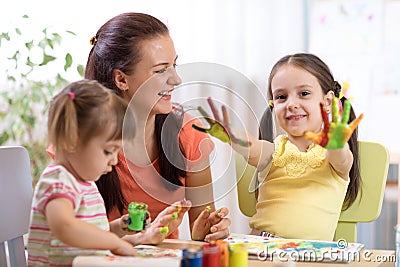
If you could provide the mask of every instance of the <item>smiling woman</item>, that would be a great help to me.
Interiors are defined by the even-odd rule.
[[[111,19],[101,26],[94,38],[94,42],[87,61],[85,77],[98,81],[128,101],[134,112],[137,128],[135,137],[124,141],[124,153],[120,153],[118,163],[110,174],[104,176],[97,183],[106,205],[109,219],[114,219],[127,212],[127,203],[134,201],[148,204],[150,214],[154,218],[170,203],[183,199],[191,200],[193,205],[189,212],[192,239],[209,241],[228,237],[230,221],[226,216],[229,212],[225,207],[215,211],[213,200],[213,192],[211,174],[208,157],[214,147],[209,135],[195,131],[191,126],[194,119],[177,107],[173,107],[170,94],[181,81],[175,70],[177,55],[167,27],[155,17],[140,13],[123,13]],[[179,237],[177,229],[168,237],[173,238]],[[177,224],[183,219],[179,217]]]

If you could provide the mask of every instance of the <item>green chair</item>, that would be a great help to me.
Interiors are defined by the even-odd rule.
[[[377,219],[381,211],[385,190],[389,164],[389,154],[387,149],[379,143],[359,141],[360,168],[362,180],[361,194],[359,194],[356,200],[350,208],[341,213],[334,237],[335,240],[344,239],[348,242],[357,242],[357,222],[370,222]]]
[[[370,222],[375,220],[380,214],[383,200],[389,164],[389,154],[386,148],[382,145],[378,143],[372,142],[359,141],[360,169],[361,170],[362,184],[361,192],[351,207],[341,213],[334,238],[335,240],[344,239],[348,242],[357,242],[357,222]],[[235,157],[235,161],[237,181],[237,187],[239,208],[243,214],[249,217],[253,216],[256,211],[255,207],[257,202],[256,193],[254,190],[256,181],[256,168],[247,164],[242,156],[236,153]]]

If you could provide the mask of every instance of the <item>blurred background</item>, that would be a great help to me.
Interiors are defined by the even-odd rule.
[[[2,9],[0,19],[0,69],[0,93],[11,92],[22,85],[17,80],[22,77],[12,73],[26,73],[24,64],[18,66],[9,58],[27,56],[32,65],[44,63],[43,52],[52,46],[48,42],[44,50],[40,45],[24,52],[15,48],[32,40],[40,42],[45,28],[47,33],[59,33],[63,38],[51,54],[62,62],[55,60],[48,69],[37,68],[28,75],[30,80],[41,81],[61,74],[64,81],[73,81],[81,78],[78,70],[84,66],[91,47],[89,41],[103,23],[117,14],[131,11],[148,13],[160,19],[169,27],[179,58],[178,65],[202,62],[223,65],[236,71],[253,82],[256,90],[246,92],[246,101],[254,108],[255,116],[259,119],[266,106],[259,96],[265,97],[267,80],[272,65],[283,55],[300,52],[310,52],[316,54],[330,66],[335,78],[343,87],[345,95],[351,100],[357,114],[363,112],[365,116],[359,127],[359,140],[380,142],[387,147],[392,157],[387,190],[381,216],[376,222],[362,225],[359,230],[359,241],[371,248],[394,248],[394,227],[397,223],[397,185],[400,144],[398,140],[400,109],[395,107],[400,105],[400,36],[395,28],[400,24],[400,0],[394,0],[234,0],[184,0],[146,0],[83,1],[16,0],[7,2],[7,7]],[[215,193],[218,197],[217,206],[227,206],[231,209],[232,232],[248,233],[247,219],[237,208],[236,192],[233,187],[227,192],[226,188],[217,188]],[[233,164],[225,162],[227,157],[217,156],[212,164],[214,179],[234,180],[235,175]],[[9,129],[11,121],[4,116],[0,117],[0,130]],[[227,145],[215,140],[219,155],[227,154]],[[38,129],[30,132],[34,135],[45,136],[44,127],[39,118]],[[9,100],[17,97],[9,94],[9,99],[0,103],[0,112],[4,112],[8,106]],[[66,54],[71,55],[70,69],[64,70]],[[175,100],[180,101],[188,96],[187,92],[177,95]],[[54,91],[61,89],[58,82],[51,82]],[[8,135],[7,143],[19,143]],[[188,238],[187,229],[183,229],[182,238]],[[7,138],[0,135],[0,144]],[[21,78],[26,83],[26,75]],[[258,130],[253,125],[252,132]],[[16,78],[10,81],[10,75]],[[25,14],[30,18],[22,18]],[[5,34],[9,34],[9,41]]]

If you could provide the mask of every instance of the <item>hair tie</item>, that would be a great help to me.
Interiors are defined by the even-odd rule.
[[[68,92],[68,94],[71,100],[73,101],[75,98],[75,94],[72,92]]]
[[[269,107],[271,108],[275,107],[274,106],[273,100],[269,100],[268,103]]]
[[[333,81],[332,88],[333,91],[335,96],[338,97],[340,96],[341,90],[341,86],[337,81]]]
[[[96,36],[93,36],[90,40],[90,45],[94,46],[97,42],[97,40]]]

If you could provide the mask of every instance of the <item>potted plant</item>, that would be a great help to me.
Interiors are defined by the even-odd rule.
[[[24,32],[18,26],[6,32],[2,32],[0,36],[0,61],[3,68],[0,81],[0,145],[23,145],[30,154],[33,183],[34,185],[50,159],[46,152],[47,140],[46,136],[47,128],[47,112],[50,101],[56,92],[60,90],[69,83],[67,77],[69,73],[74,72],[82,78],[84,67],[80,64],[74,64],[72,56],[68,51],[60,55],[57,49],[61,47],[63,36],[76,36],[72,31],[64,31],[60,33],[52,31],[48,28],[40,29],[36,31]],[[30,23],[29,18],[26,14],[22,17],[21,24]]]

